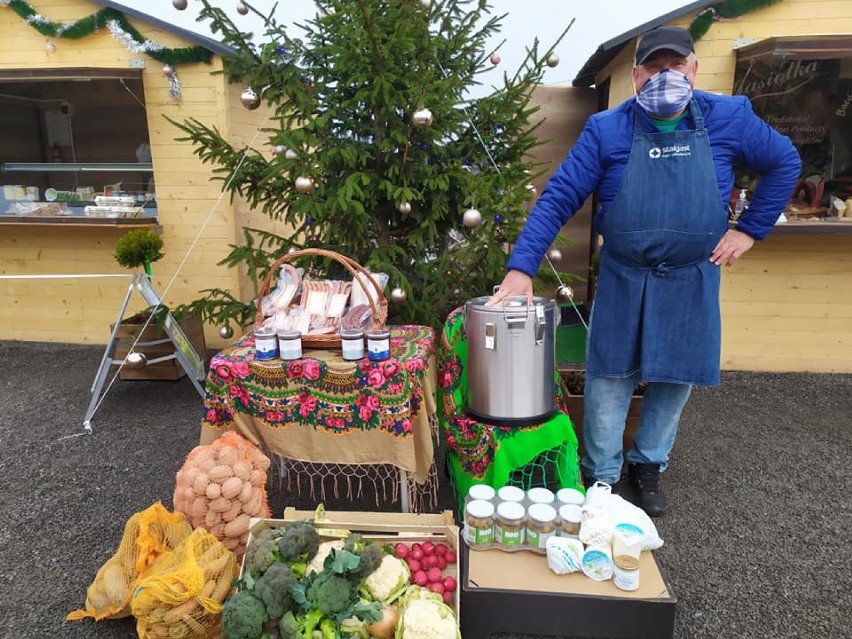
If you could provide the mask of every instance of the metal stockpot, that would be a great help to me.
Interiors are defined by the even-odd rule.
[[[555,413],[555,341],[559,315],[556,301],[536,296],[530,305],[526,297],[513,297],[503,306],[485,307],[490,296],[470,299],[465,305],[464,325],[468,344],[467,378],[468,386],[468,413],[481,421],[526,424],[545,421]]]

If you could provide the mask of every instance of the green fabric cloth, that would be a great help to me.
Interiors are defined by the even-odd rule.
[[[554,371],[557,404],[561,410],[546,422],[524,426],[495,425],[479,422],[465,414],[467,391],[465,368],[467,361],[467,341],[464,333],[462,309],[457,309],[447,317],[438,351],[438,415],[440,427],[448,448],[448,468],[460,512],[471,484],[482,483],[498,488],[510,483],[529,489],[531,482],[546,483],[551,487],[569,487],[582,489],[577,453],[578,444],[571,420],[564,405],[558,373]]]

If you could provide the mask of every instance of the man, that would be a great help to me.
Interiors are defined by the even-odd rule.
[[[631,395],[640,381],[647,382],[639,428],[632,449],[627,452],[628,474],[643,509],[651,516],[663,515],[667,500],[659,485],[659,475],[667,465],[682,410],[693,386],[717,386],[720,375],[720,266],[730,266],[773,228],[799,177],[801,162],[792,143],[755,115],[746,97],[719,96],[693,89],[698,66],[692,38],[685,29],[658,26],[640,40],[632,73],[636,96],[614,108],[591,116],[577,141],[538,199],[508,261],[508,273],[489,304],[499,304],[512,295],[532,295],[532,278],[562,225],[578,210],[593,191],[598,195],[593,224],[603,239],[598,280],[591,317],[586,367],[584,414],[585,457],[580,462],[585,479],[617,485],[623,463],[622,438]],[[728,229],[727,204],[734,184],[733,163],[738,162],[762,176],[746,212],[733,229]]]

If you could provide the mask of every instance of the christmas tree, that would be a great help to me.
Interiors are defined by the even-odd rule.
[[[242,196],[272,219],[286,221],[295,231],[285,238],[260,229],[244,229],[244,245],[234,247],[224,264],[245,269],[256,285],[275,260],[296,248],[323,248],[343,254],[373,271],[389,274],[390,305],[388,323],[411,323],[440,326],[448,312],[468,299],[488,294],[504,276],[508,248],[520,231],[534,195],[531,181],[540,167],[530,153],[538,145],[530,97],[546,67],[559,63],[553,50],[568,29],[546,50],[535,39],[520,67],[482,97],[470,97],[482,73],[501,61],[497,49],[485,49],[507,16],[493,16],[487,0],[316,0],[316,17],[296,27],[297,37],[275,19],[274,11],[263,15],[246,1],[245,8],[263,18],[263,36],[242,33],[225,12],[204,0],[200,17],[235,54],[225,68],[230,81],[246,85],[241,98],[246,108],[272,108],[265,148],[234,148],[216,131],[191,118],[178,124],[204,160],[217,164],[225,188]],[[213,289],[190,306],[210,322],[247,324],[255,315],[254,301],[236,299],[229,291]],[[331,278],[339,265],[324,260],[308,266],[315,273]]]

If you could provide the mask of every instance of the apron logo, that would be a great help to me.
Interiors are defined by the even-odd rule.
[[[650,158],[654,160],[662,158],[679,157],[677,156],[686,157],[691,156],[691,150],[690,145],[673,145],[661,148],[657,147],[651,148],[648,153]]]

